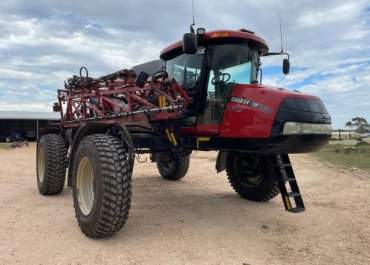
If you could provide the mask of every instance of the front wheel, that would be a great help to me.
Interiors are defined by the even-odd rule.
[[[118,138],[103,134],[94,134],[84,138],[78,147],[73,165],[73,192],[74,206],[78,223],[83,233],[92,238],[98,238],[111,236],[120,230],[126,222],[129,213],[131,198],[131,186],[132,166],[126,149]]]
[[[258,155],[260,154],[240,153],[229,153],[226,162],[226,169],[229,181],[234,190],[243,198],[253,201],[267,201],[273,198],[279,194],[279,189],[277,175],[274,167],[268,156]]]

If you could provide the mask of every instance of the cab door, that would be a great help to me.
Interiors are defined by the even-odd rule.
[[[213,72],[211,72],[207,86],[207,95],[204,112],[199,116],[198,121],[197,130],[198,134],[203,135],[219,135],[219,126],[221,122],[223,115],[228,96],[231,86],[225,82],[225,75],[219,73],[215,75]]]
[[[222,121],[224,112],[226,105],[229,101],[233,87],[237,84],[250,84],[252,67],[252,52],[247,44],[220,44],[209,47],[210,60],[208,81],[206,83],[207,93],[204,111],[200,114],[198,118],[197,133],[200,135],[219,135],[220,125]]]

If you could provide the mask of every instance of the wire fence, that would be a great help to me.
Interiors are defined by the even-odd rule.
[[[339,130],[334,130],[332,131],[331,140],[349,140],[358,139],[360,136],[360,134],[354,131],[349,130],[337,129]]]

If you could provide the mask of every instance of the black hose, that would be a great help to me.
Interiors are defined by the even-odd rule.
[[[88,78],[89,77],[88,72],[88,71],[87,67],[83,66],[80,68],[80,76],[82,79],[82,72],[84,69],[86,76],[84,77]]]
[[[121,131],[121,139],[123,143],[127,146],[129,166],[130,165],[132,168],[134,164],[135,154],[135,150],[133,140],[130,133],[125,125],[120,125]]]

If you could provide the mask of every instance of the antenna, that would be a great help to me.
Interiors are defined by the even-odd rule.
[[[279,21],[280,33],[281,49],[281,53],[285,52],[284,51],[283,46],[283,39],[282,24],[281,16],[280,12],[278,13],[279,17]]]
[[[190,31],[193,33],[194,33],[195,19],[195,11],[194,4],[194,0],[192,0],[192,23],[190,27]]]
[[[192,0],[192,14],[193,24],[191,25],[195,25],[195,11],[194,4],[194,0]]]

